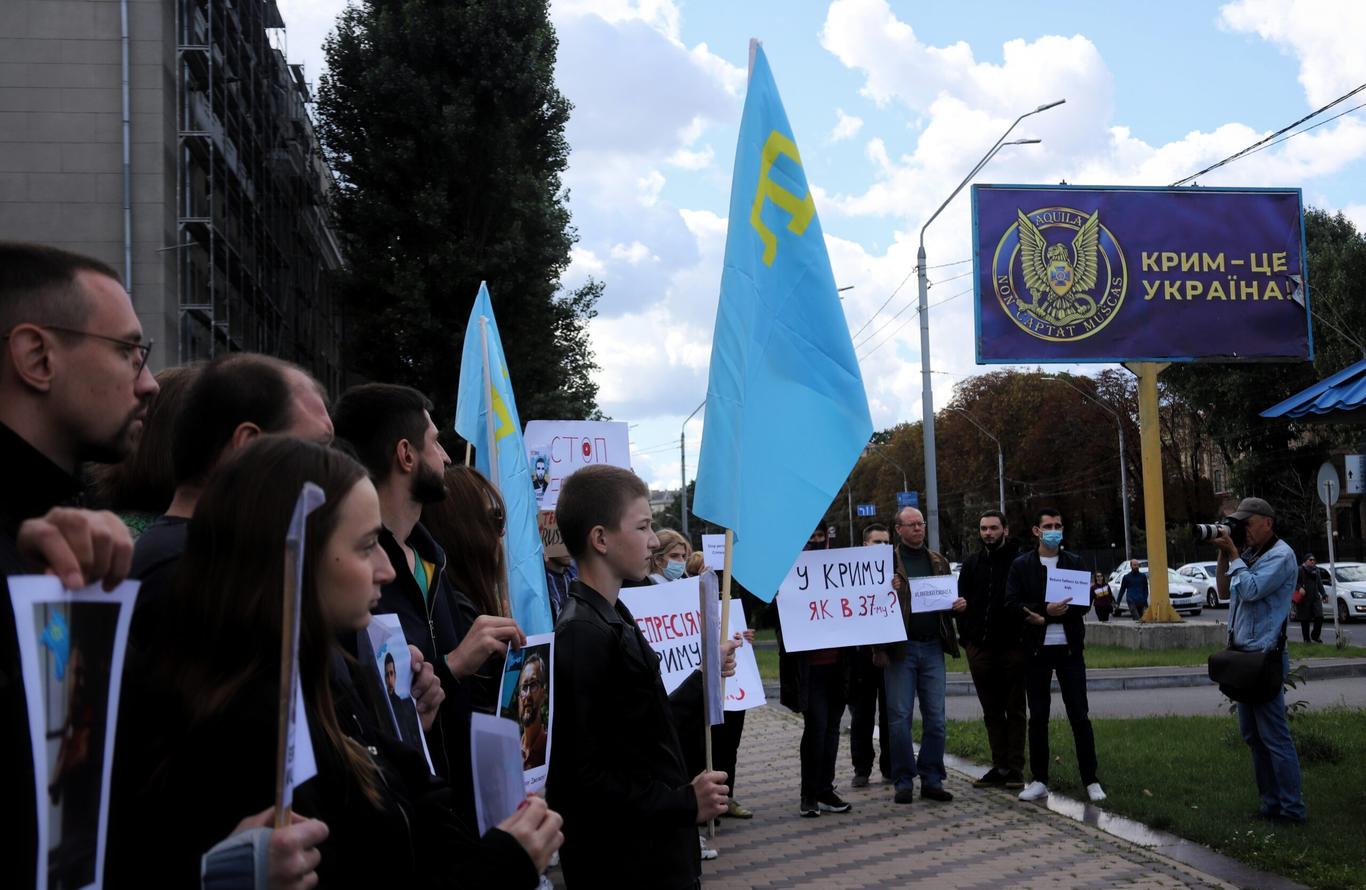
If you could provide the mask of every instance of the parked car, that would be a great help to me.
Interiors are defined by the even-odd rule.
[[[1215,608],[1228,605],[1229,601],[1227,597],[1220,598],[1216,581],[1216,562],[1198,562],[1184,564],[1175,571],[1182,576],[1184,581],[1204,591],[1204,603],[1207,608]]]
[[[1354,620],[1366,620],[1366,564],[1355,562],[1337,562],[1336,567],[1337,591],[1336,607],[1340,623]],[[1333,596],[1332,585],[1326,565],[1320,563],[1319,570],[1325,593],[1331,601]]]
[[[1175,571],[1168,568],[1168,592],[1171,605],[1176,612],[1194,615],[1200,614],[1204,606],[1203,591]],[[1123,577],[1131,570],[1126,562],[1116,569],[1111,575],[1108,582],[1115,599],[1115,615],[1127,613],[1127,603],[1121,601],[1119,592]],[[1149,571],[1145,560],[1138,570],[1146,575]]]

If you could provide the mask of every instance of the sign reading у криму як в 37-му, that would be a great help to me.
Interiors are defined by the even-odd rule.
[[[976,185],[972,189],[976,307],[978,363],[1261,360],[1300,361],[1312,358],[1301,195],[1298,189],[1167,188]]]

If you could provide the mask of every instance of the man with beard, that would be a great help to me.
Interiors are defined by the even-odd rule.
[[[979,533],[983,547],[966,558],[958,578],[958,595],[966,601],[966,609],[956,616],[960,641],[964,645],[976,692],[982,707],[993,767],[973,784],[977,787],[1003,787],[1015,790],[1023,789],[1026,729],[1026,695],[1024,679],[1027,656],[1023,643],[1023,626],[1019,617],[1005,606],[1006,583],[1012,563],[1020,551],[1010,536],[1004,513],[989,509],[979,517]]]
[[[116,272],[98,260],[35,244],[0,241],[0,478],[0,616],[0,761],[6,765],[6,796],[13,814],[0,842],[0,856],[9,868],[7,882],[15,886],[33,886],[38,853],[33,761],[15,625],[4,576],[52,570],[72,589],[103,579],[108,588],[124,579],[132,552],[131,537],[114,514],[70,508],[80,500],[79,464],[88,460],[117,463],[130,452],[158,387],[146,363],[151,346]]]
[[[472,821],[474,813],[469,751],[470,700],[459,682],[475,674],[491,655],[506,653],[509,644],[524,645],[526,637],[511,618],[480,614],[462,640],[457,630],[454,592],[445,575],[446,554],[419,520],[424,504],[442,502],[447,494],[444,474],[451,461],[438,439],[438,431],[430,417],[431,403],[421,392],[405,386],[375,383],[351,387],[336,404],[334,414],[335,431],[370,474],[378,493],[383,527],[378,540],[395,570],[395,579],[384,586],[376,612],[397,614],[406,638],[434,668],[447,697],[437,722],[427,728],[437,771],[451,782],[457,803],[464,805]]]
[[[548,694],[548,676],[544,660],[539,653],[528,654],[519,676],[516,692],[518,721],[522,731],[521,742],[524,770],[544,765],[546,757],[547,737],[545,717]]]

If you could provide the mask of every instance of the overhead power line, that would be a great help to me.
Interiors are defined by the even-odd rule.
[[[853,333],[852,338],[856,339],[877,317],[880,313],[893,299],[911,277],[917,273],[918,267],[913,266],[907,274],[888,297],[859,329]],[[967,259],[934,265],[926,267],[926,271],[960,265],[973,261],[969,258]]]
[[[1184,185],[1203,175],[1263,149],[1315,128],[1312,127],[1296,133],[1289,132],[1302,124],[1314,118],[1366,89],[1366,82],[1303,117],[1232,155],[1212,165],[1173,183],[1172,187]],[[1316,127],[1363,107],[1358,105],[1314,126]]]

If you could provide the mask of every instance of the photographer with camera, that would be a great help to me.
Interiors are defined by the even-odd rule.
[[[1284,640],[1293,591],[1299,573],[1293,549],[1275,534],[1274,509],[1262,498],[1244,498],[1234,513],[1216,526],[1200,526],[1198,537],[1210,540],[1219,551],[1216,574],[1220,597],[1228,597],[1230,647],[1247,651],[1281,651],[1282,678],[1290,667]],[[1302,797],[1300,767],[1285,711],[1283,690],[1261,704],[1236,704],[1241,734],[1251,750],[1261,806],[1254,816],[1275,822],[1304,823],[1307,811]]]

